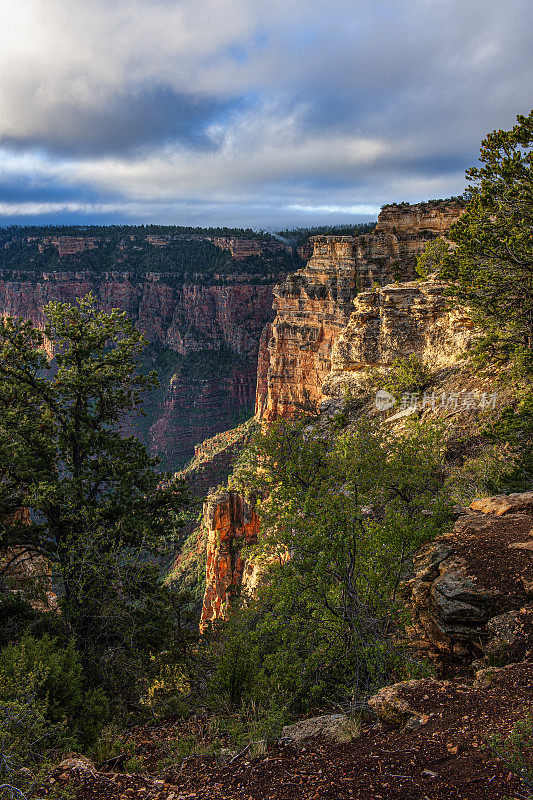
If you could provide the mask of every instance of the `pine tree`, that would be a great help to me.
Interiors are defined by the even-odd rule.
[[[454,299],[467,305],[482,334],[474,350],[478,361],[500,365],[511,364],[520,373],[530,373],[533,369],[533,111],[527,116],[519,115],[515,126],[510,131],[496,130],[488,134],[482,142],[479,167],[473,167],[465,173],[470,183],[467,193],[468,204],[465,213],[451,229],[447,238],[453,243],[449,248],[444,247],[442,240],[432,243],[420,261],[421,268],[438,266],[441,276],[451,281],[450,294]]]

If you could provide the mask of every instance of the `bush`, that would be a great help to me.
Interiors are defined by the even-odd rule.
[[[36,654],[38,648],[31,642],[27,641],[18,647],[11,647],[8,652],[2,651],[0,669],[0,783],[5,784],[10,797],[30,788],[49,759],[68,743],[64,722],[60,721],[50,725],[50,706],[45,687],[50,672],[46,665],[27,654],[26,645]]]
[[[49,730],[62,729],[70,738],[73,744],[88,744],[95,738],[101,723],[107,713],[107,701],[102,691],[85,692],[81,658],[72,639],[61,645],[59,640],[45,634],[40,640],[25,634],[18,644],[9,645],[0,652],[0,672],[7,683],[0,696],[6,702],[11,700],[7,688],[32,684],[33,700],[43,721]]]
[[[443,487],[444,445],[440,428],[414,423],[401,434],[392,435],[372,419],[362,418],[352,432],[330,439],[310,434],[303,423],[278,422],[256,440],[241,463],[235,479],[257,495],[262,527],[260,543],[247,554],[264,575],[254,598],[241,596],[241,608],[223,628],[221,650],[213,688],[224,693],[230,704],[254,701],[264,704],[274,701],[287,712],[301,711],[323,704],[349,706],[391,679],[401,679],[410,673],[410,663],[398,643],[403,621],[396,592],[413,550],[435,536],[447,521],[450,503]]]
[[[422,391],[428,384],[430,379],[431,371],[417,355],[410,355],[409,356],[396,358],[392,363],[389,374],[383,388],[399,399],[404,393],[409,392],[414,393]]]
[[[509,406],[504,409],[498,421],[488,427],[487,432],[495,447],[501,448],[504,443],[513,455],[512,465],[504,464],[503,469],[488,482],[488,489],[491,493],[524,491],[529,490],[533,487],[533,392],[527,392],[515,406]]]

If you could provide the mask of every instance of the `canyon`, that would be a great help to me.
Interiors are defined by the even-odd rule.
[[[292,257],[279,241],[230,236],[147,234],[126,235],[105,229],[97,235],[27,235],[5,232],[1,237],[0,280],[0,316],[26,319],[41,329],[44,324],[44,308],[51,300],[72,303],[91,292],[101,310],[118,309],[127,313],[148,340],[143,367],[157,371],[162,387],[145,398],[146,417],[129,421],[127,431],[139,435],[153,454],[161,458],[163,468],[177,470],[193,456],[195,445],[253,415],[255,401],[258,347],[263,330],[272,318],[272,285],[285,277]],[[182,261],[173,273],[171,269],[175,257],[191,261],[189,271],[184,273]],[[200,272],[204,257],[210,258],[205,272]]]
[[[297,407],[316,405],[322,398],[325,379],[332,372],[348,371],[382,362],[388,365],[394,356],[429,350],[431,337],[436,336],[432,358],[441,358],[439,336],[448,339],[446,350],[462,349],[466,343],[461,326],[467,325],[459,311],[457,319],[446,315],[442,285],[432,282],[421,285],[416,281],[416,257],[433,238],[444,235],[462,213],[463,205],[458,199],[446,202],[384,207],[372,232],[359,236],[313,236],[314,252],[307,265],[273,288],[275,317],[268,336],[263,337],[260,349],[256,406],[259,417],[267,423],[277,418],[290,416]],[[441,334],[433,334],[437,326]]]
[[[260,339],[257,371],[256,420],[265,427],[277,419],[289,417],[299,409],[315,410],[322,402],[326,407],[333,399],[356,394],[367,384],[369,371],[388,369],[395,358],[416,355],[432,368],[448,366],[463,357],[473,338],[472,324],[464,310],[448,307],[443,282],[434,279],[416,280],[416,258],[428,242],[438,236],[444,236],[462,213],[463,203],[455,200],[413,205],[384,206],[374,230],[361,236],[341,235],[321,235],[312,237],[313,253],[307,265],[273,288],[275,319],[266,326]],[[216,508],[218,502],[228,503],[215,495],[206,502],[201,535],[209,541],[206,571],[206,588],[201,620],[202,629],[226,613],[230,603],[230,596],[254,569],[253,564],[243,563],[239,553],[246,538],[242,532],[242,520]],[[217,528],[212,521],[224,516],[224,547],[217,556]]]

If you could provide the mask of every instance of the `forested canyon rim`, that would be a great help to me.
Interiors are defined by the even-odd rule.
[[[148,399],[148,419],[142,422],[132,421],[131,430],[142,436],[153,454],[162,458],[165,467],[176,469],[193,455],[195,445],[253,414],[256,386],[256,370],[258,346],[263,328],[272,317],[272,285],[286,275],[286,265],[292,257],[283,244],[273,239],[191,234],[153,234],[135,229],[135,234],[104,228],[98,232],[73,235],[50,235],[18,229],[2,232],[3,253],[0,268],[0,316],[27,319],[40,329],[44,323],[43,309],[49,301],[73,302],[91,292],[102,310],[118,309],[126,312],[149,341],[145,367],[157,369],[164,386]],[[205,272],[183,271],[181,248],[193,248],[191,259],[209,257]],[[177,267],[172,271],[173,259],[177,257]]]

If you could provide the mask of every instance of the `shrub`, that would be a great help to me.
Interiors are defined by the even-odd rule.
[[[412,551],[435,536],[446,522],[450,504],[443,486],[444,445],[440,427],[414,424],[395,437],[372,419],[362,417],[351,432],[330,439],[307,434],[304,423],[279,422],[258,438],[242,460],[236,479],[256,493],[262,525],[260,542],[248,555],[265,574],[255,598],[241,597],[242,608],[226,623],[216,678],[233,704],[254,699],[263,704],[274,700],[286,711],[304,710],[325,702],[348,706],[390,679],[409,675],[409,661],[396,642],[403,622],[396,591]]]
[[[107,700],[101,691],[85,692],[81,658],[72,639],[61,645],[58,640],[46,634],[38,640],[26,634],[18,644],[9,645],[0,652],[0,672],[7,684],[0,696],[6,702],[10,699],[7,687],[32,684],[33,698],[44,723],[51,731],[58,727],[71,737],[72,742],[86,744],[95,738],[102,720],[107,712]]]
[[[65,727],[61,720],[51,725],[49,719],[50,706],[45,686],[50,673],[46,665],[40,661],[36,662],[26,653],[26,644],[10,648],[8,655],[3,650],[0,672],[0,783],[4,784],[7,796],[17,796],[31,787],[49,757],[67,743]]]
[[[389,374],[383,387],[398,399],[406,392],[420,392],[428,385],[431,373],[430,369],[424,363],[417,355],[410,355],[409,356],[396,358],[392,363]]]

